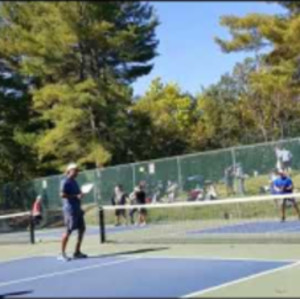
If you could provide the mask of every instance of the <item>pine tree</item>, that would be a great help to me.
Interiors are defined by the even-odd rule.
[[[35,160],[35,151],[31,146],[32,136],[29,125],[30,114],[31,98],[28,93],[28,84],[24,78],[10,70],[3,59],[0,62],[0,185],[9,181],[18,181],[30,178],[36,169]]]
[[[33,79],[32,92],[35,111],[38,113],[46,128],[38,140],[38,148],[41,161],[56,167],[61,167],[72,159],[89,166],[105,164],[115,157],[116,144],[120,144],[124,133],[122,128],[127,120],[127,109],[131,103],[132,92],[129,84],[139,77],[149,73],[153,66],[149,62],[156,54],[155,50],[158,42],[155,37],[155,28],[159,24],[152,8],[148,3],[122,1],[101,3],[80,1],[75,3],[63,2],[23,2],[3,3],[0,13],[2,24],[0,28],[0,52],[14,69]]]

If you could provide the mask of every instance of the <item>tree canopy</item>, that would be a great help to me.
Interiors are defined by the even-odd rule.
[[[102,165],[114,158],[113,150],[117,146],[124,123],[126,109],[131,105],[131,90],[129,84],[137,78],[150,72],[152,65],[149,61],[156,56],[156,47],[158,42],[155,37],[155,31],[158,21],[151,6],[146,3],[125,1],[101,3],[79,1],[71,5],[67,2],[26,2],[2,3],[0,14],[3,23],[0,29],[0,53],[12,69],[33,80],[30,91],[33,101],[33,107],[44,124],[44,129],[39,135],[37,145],[40,161],[59,169],[71,159],[86,165]]]
[[[0,183],[10,180],[18,180],[60,172],[69,161],[76,161],[85,169],[181,154],[297,136],[300,129],[300,105],[299,98],[300,76],[300,27],[299,4],[292,1],[282,1],[276,2],[285,8],[285,13],[272,15],[252,13],[242,17],[232,15],[222,16],[219,23],[230,32],[230,39],[214,38],[221,50],[227,53],[242,51],[248,53],[249,57],[235,65],[231,71],[221,76],[219,81],[193,94],[183,90],[178,84],[159,78],[153,80],[143,95],[133,97],[132,83],[142,76],[149,74],[153,67],[153,60],[157,55],[158,40],[156,36],[156,29],[159,24],[158,17],[151,4],[142,2],[119,1],[101,2],[75,2],[71,5],[67,2],[32,2],[2,2],[0,11]]]

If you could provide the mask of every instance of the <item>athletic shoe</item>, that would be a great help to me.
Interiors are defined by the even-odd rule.
[[[62,254],[57,257],[58,260],[66,262],[71,260],[66,254]]]
[[[80,252],[75,253],[73,254],[73,258],[76,259],[87,258],[88,256],[87,255]]]

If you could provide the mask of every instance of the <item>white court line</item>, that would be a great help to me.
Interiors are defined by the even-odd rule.
[[[59,253],[58,251],[53,249],[50,253],[50,251],[47,252],[27,254],[12,258],[4,259],[0,260],[0,265],[6,263],[22,260],[24,260],[28,259],[41,257],[54,256],[54,257],[58,255]],[[87,249],[94,249],[95,247],[95,245],[87,246],[86,244],[84,247]],[[37,245],[32,245],[35,246]]]
[[[0,265],[3,264],[11,262],[36,258],[43,257],[57,257],[60,253],[56,250],[53,249],[53,250],[47,252],[37,253],[28,254],[20,256],[7,259],[0,260]],[[93,245],[89,246],[85,245],[85,249],[94,249],[95,247],[95,245]],[[121,253],[120,255],[117,256],[121,256]]]
[[[79,272],[92,269],[99,268],[116,264],[127,262],[132,260],[139,259],[139,257],[131,257],[133,258],[128,258],[128,259],[109,262],[95,265],[82,267],[74,269],[71,269],[63,271],[57,271],[52,273],[39,275],[30,277],[13,280],[1,283],[0,284],[0,288],[5,286],[17,284],[25,282],[28,282],[46,278],[58,276],[73,273]]]
[[[55,254],[54,250],[52,251],[45,252],[39,253],[35,253],[23,255],[16,257],[6,259],[2,260],[0,260],[0,265],[6,263],[8,263],[23,260],[32,259],[42,257],[55,256]],[[56,257],[58,255],[57,253]]]
[[[151,259],[184,259],[205,260],[214,260],[227,261],[225,260],[232,261],[243,261],[264,262],[268,262],[289,263],[293,263],[300,262],[300,260],[298,259],[283,259],[285,260],[277,259],[279,260],[273,259],[258,258],[244,257],[235,257],[237,258],[230,257],[210,256],[181,256],[173,255],[175,256],[169,255],[171,256],[156,255],[150,256],[136,255],[134,256],[138,256],[142,258]],[[121,256],[129,256],[125,254]]]
[[[190,293],[182,296],[181,298],[186,298],[197,297],[200,295],[222,288],[240,283],[254,278],[277,272],[300,265],[300,261],[298,261],[298,262],[284,266],[264,271],[238,279],[225,283],[212,287],[202,290]]]
[[[17,261],[30,259],[42,257],[46,257],[51,255],[54,254],[54,251],[51,251],[40,253],[35,253],[23,255],[16,257],[0,260],[0,265],[6,263],[14,262]]]
[[[288,262],[291,263],[300,262],[300,260],[298,259],[269,259],[263,258],[241,257],[232,257],[210,256],[188,256],[172,255],[168,256],[162,255],[152,255],[154,256],[141,255],[135,254],[137,255],[133,255],[138,258],[153,259],[175,259],[208,260],[217,260],[224,261],[222,260],[236,261],[242,261],[265,262],[279,262],[284,263]],[[9,260],[0,261],[0,263],[5,263],[12,262],[20,260],[32,259],[42,257],[51,257],[55,258],[56,256],[57,255],[53,255],[53,252],[49,252],[47,253],[43,253],[43,255],[36,256],[36,255],[25,257],[14,258]],[[124,257],[125,258],[132,257],[132,254],[123,254],[121,253],[116,256],[120,257]],[[99,258],[101,258],[101,255],[99,255]],[[113,252],[112,255],[114,254]]]

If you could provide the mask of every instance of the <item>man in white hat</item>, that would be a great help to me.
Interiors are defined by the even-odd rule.
[[[66,172],[66,176],[63,180],[61,184],[61,196],[63,200],[63,207],[64,219],[66,227],[66,231],[62,238],[61,251],[62,249],[61,255],[59,259],[66,261],[70,260],[66,254],[66,249],[69,238],[73,230],[78,230],[78,239],[76,245],[75,251],[73,257],[76,258],[85,258],[88,256],[82,253],[81,253],[80,249],[85,230],[84,212],[81,208],[81,200],[83,195],[77,182],[75,179],[78,174],[78,166],[74,163],[70,163],[67,167]]]

